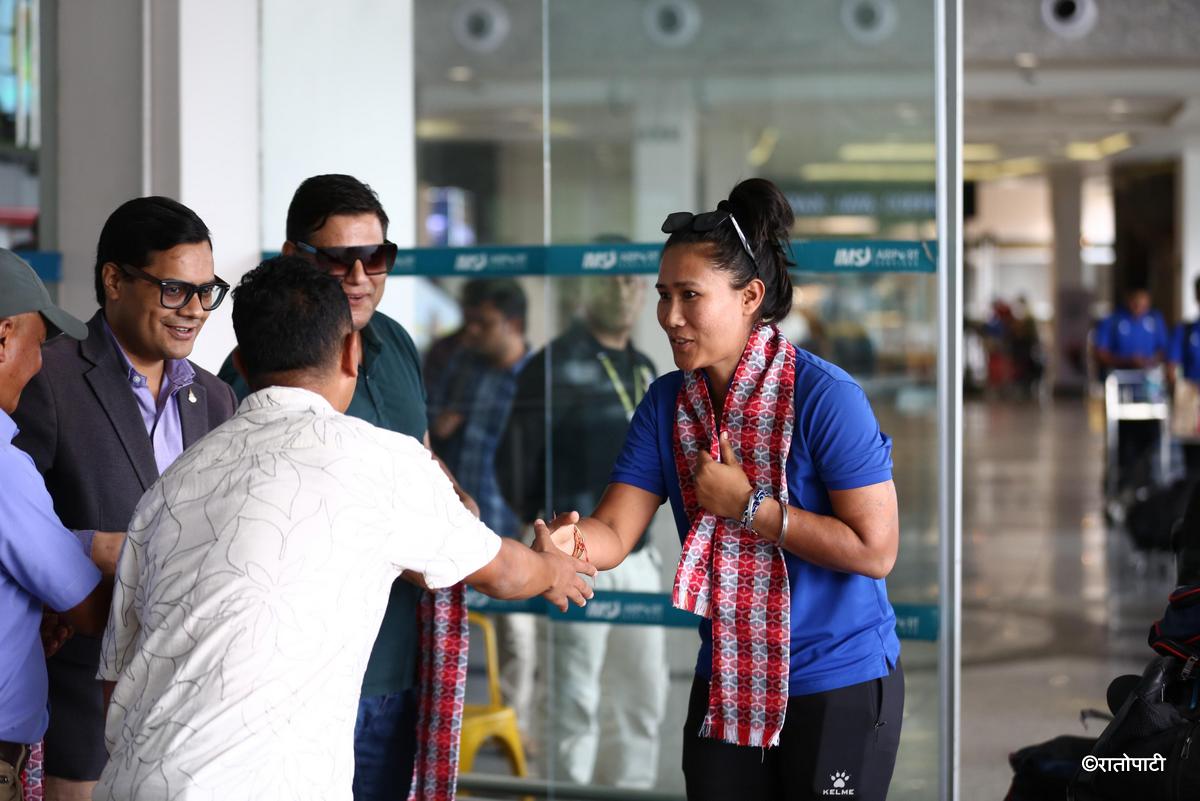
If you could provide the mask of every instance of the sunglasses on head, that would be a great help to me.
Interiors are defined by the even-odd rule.
[[[688,229],[698,233],[706,233],[715,229],[727,220],[731,223],[745,252],[757,270],[757,263],[755,255],[749,244],[747,239],[733,214],[726,210],[717,210],[695,214],[685,211],[675,212],[668,215],[661,226],[661,232],[669,234]]]
[[[379,244],[338,247],[316,247],[300,240],[292,243],[318,267],[337,278],[345,278],[354,268],[355,262],[361,262],[364,272],[369,275],[385,274],[390,271],[395,262],[398,248],[396,244],[388,241]]]

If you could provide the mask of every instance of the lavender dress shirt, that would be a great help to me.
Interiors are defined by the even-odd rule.
[[[152,441],[155,459],[160,475],[181,455],[184,449],[181,423],[178,406],[180,402],[196,403],[196,395],[188,388],[195,380],[195,370],[187,360],[166,360],[164,367],[164,373],[158,397],[154,396],[149,387],[147,378],[136,370],[105,320],[104,326],[124,364],[129,382],[148,433]],[[180,398],[180,391],[188,389]]]

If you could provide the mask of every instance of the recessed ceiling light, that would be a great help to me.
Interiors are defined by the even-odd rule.
[[[1104,155],[1097,143],[1085,141],[1072,141],[1067,144],[1064,152],[1068,159],[1075,161],[1097,161],[1103,158]]]
[[[1101,139],[1097,144],[1101,152],[1106,156],[1115,154],[1125,150],[1132,146],[1133,142],[1129,134],[1124,132],[1120,132]]]
[[[811,182],[889,182],[932,183],[935,179],[935,166],[931,163],[855,163],[835,162],[805,164],[800,170],[801,178]]]
[[[423,118],[416,121],[415,130],[417,137],[423,139],[441,139],[450,138],[461,134],[463,129],[460,123],[452,119],[436,118]]]
[[[839,149],[839,158],[844,161],[860,162],[871,161],[933,161],[936,157],[935,145],[931,142],[876,142],[872,143],[850,143],[842,145]]]
[[[767,126],[763,130],[757,142],[747,154],[747,164],[758,169],[765,165],[770,159],[773,154],[779,139],[779,130],[773,126]]]
[[[998,145],[991,143],[964,143],[962,146],[962,157],[965,162],[981,162],[994,161],[999,159],[1001,155],[1001,150]]]

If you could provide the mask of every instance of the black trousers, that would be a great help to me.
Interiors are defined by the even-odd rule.
[[[899,663],[887,677],[821,693],[789,698],[785,723],[778,747],[767,749],[738,746],[698,736],[710,699],[708,683],[698,677],[693,685],[684,732],[683,765],[688,801],[803,801],[844,797],[859,801],[884,801],[890,784],[899,744],[904,698],[903,671]]]

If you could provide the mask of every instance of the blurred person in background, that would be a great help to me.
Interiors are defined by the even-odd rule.
[[[1183,448],[1188,477],[1200,478],[1200,319],[1190,322],[1182,323],[1173,331],[1168,350],[1169,377],[1177,386],[1181,383],[1186,386],[1177,389],[1175,415],[1186,415],[1193,421],[1192,438],[1183,440]],[[1200,277],[1193,284],[1194,297],[1200,304]],[[1190,408],[1184,409],[1179,407],[1186,404]]]
[[[636,408],[657,375],[652,361],[632,344],[631,335],[644,304],[646,280],[638,275],[587,276],[578,284],[582,307],[579,319],[530,360],[519,376],[517,395],[501,449],[501,483],[516,512],[526,524],[554,510],[591,509],[598,504]],[[647,789],[656,783],[659,757],[659,727],[665,712],[667,685],[664,629],[655,626],[560,623],[552,624],[554,685],[547,737],[553,744],[554,763],[570,782]],[[661,592],[661,561],[646,529],[622,564],[597,576],[596,590]],[[551,497],[546,499],[546,469],[554,476]],[[550,408],[545,404],[548,381]]]
[[[518,281],[508,278],[470,280],[462,288],[463,323],[456,346],[442,370],[436,387],[430,387],[429,408],[430,439],[435,453],[441,457],[478,504],[482,521],[501,536],[521,539],[525,529],[501,493],[496,468],[497,448],[512,406],[518,374],[530,354],[526,339],[527,298]],[[500,687],[506,702],[515,709],[522,731],[527,733],[531,723],[536,657],[536,615],[517,613],[498,615],[495,619],[500,665]]]
[[[1150,290],[1144,286],[1134,285],[1125,291],[1123,305],[1098,323],[1094,337],[1095,354],[1103,377],[1113,370],[1150,370],[1166,362],[1169,347],[1168,338],[1169,332],[1161,313],[1151,307]],[[1166,435],[1157,420],[1120,420],[1118,426],[1118,445],[1117,484],[1119,490],[1132,490],[1148,485],[1152,478],[1151,457],[1160,436]]]

